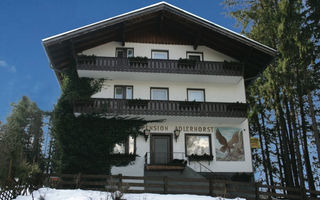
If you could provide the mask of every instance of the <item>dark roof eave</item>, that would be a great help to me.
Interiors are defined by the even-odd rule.
[[[60,43],[64,41],[69,40],[75,37],[86,34],[90,32],[116,24],[120,23],[127,20],[132,17],[134,17],[148,13],[163,10],[167,10],[175,13],[176,14],[181,15],[186,18],[194,22],[221,34],[228,36],[230,38],[238,41],[274,57],[277,53],[277,51],[269,47],[251,39],[220,26],[193,14],[164,2],[159,3],[155,4],[114,17],[91,24],[63,33],[47,38],[42,40],[44,46],[47,47],[51,45]]]

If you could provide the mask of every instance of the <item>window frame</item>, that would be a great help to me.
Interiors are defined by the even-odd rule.
[[[152,90],[155,89],[162,89],[167,90],[167,99],[165,100],[156,100],[157,101],[169,101],[169,88],[167,87],[150,87],[150,100],[153,100],[155,99],[152,99]]]
[[[111,154],[115,154],[115,155],[119,154],[124,155],[130,155],[129,150],[129,138],[130,136],[128,136],[128,138],[123,142],[125,149],[125,153],[115,153],[113,152],[114,148],[113,146]],[[138,137],[132,136],[131,137],[134,139],[134,150],[132,155],[136,155],[136,138]],[[113,145],[119,144],[123,144],[121,143],[117,143]]]
[[[113,98],[116,99],[116,87],[121,87],[126,90],[127,87],[131,87],[132,89],[132,95],[131,93],[132,98],[130,99],[135,99],[133,98],[134,90],[134,86],[132,85],[114,85],[114,93]],[[125,91],[124,95],[125,94],[126,95],[123,97],[126,97],[121,99],[127,99],[127,95]]]
[[[187,154],[187,136],[208,136],[209,138],[209,154],[210,152],[209,156],[213,156],[212,151],[212,141],[211,134],[204,134],[188,133],[183,134],[185,135],[185,156],[188,157],[192,155],[192,154],[190,155]],[[203,155],[199,155],[197,156],[201,156]],[[193,154],[195,155],[196,155],[198,154]]]
[[[189,55],[191,54],[192,56],[192,54],[196,55],[200,55],[200,61],[204,61],[204,56],[203,52],[188,51],[186,53],[186,58],[189,59]]]
[[[205,89],[201,88],[187,88],[187,101],[191,101],[189,99],[189,92],[190,90],[199,91],[203,91],[203,101],[195,101],[198,102],[206,102],[206,100]]]
[[[115,57],[117,58],[121,58],[117,56],[117,51],[120,50],[125,50],[125,57],[121,57],[124,58],[129,58],[128,55],[127,51],[128,53],[128,49],[131,49],[133,52],[133,56],[131,57],[134,57],[134,48],[128,47],[116,47],[115,53]]]
[[[169,50],[164,50],[156,49],[152,49],[151,52],[151,59],[162,60],[169,60]],[[153,58],[153,52],[166,52],[167,54],[167,59],[161,59]]]

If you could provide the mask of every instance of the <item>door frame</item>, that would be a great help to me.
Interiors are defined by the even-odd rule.
[[[168,161],[172,160],[173,158],[173,134],[171,133],[151,133],[150,136],[150,164],[153,164],[154,163],[154,159],[152,155],[152,154],[154,151],[154,143],[153,141],[154,137],[159,136],[169,136],[170,140],[169,138],[170,142],[169,146],[170,148],[170,152],[168,153],[170,153]]]

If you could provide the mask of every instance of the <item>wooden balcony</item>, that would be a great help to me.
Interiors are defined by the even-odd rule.
[[[247,118],[247,104],[241,103],[226,103],[204,102],[171,101],[147,100],[142,100],[110,99],[92,99],[88,101],[78,101],[74,102],[74,113],[100,113],[104,114],[108,116],[131,115],[146,115],[169,116],[179,116],[202,117],[224,117],[243,118]]]
[[[239,76],[243,76],[243,65],[240,63],[217,62],[205,61],[198,61],[193,63],[187,62],[182,62],[178,60],[170,60],[148,59],[143,60],[139,61],[126,58],[108,57],[84,56],[78,56],[77,61],[77,69],[80,70],[108,71],[113,71],[153,73],[162,73],[185,74],[212,75]]]

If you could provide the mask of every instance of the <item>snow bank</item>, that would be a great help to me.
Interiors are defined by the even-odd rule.
[[[33,192],[34,200],[39,200],[41,195],[46,200],[112,200],[110,193],[106,192],[95,191],[87,190],[79,190],[81,189],[73,190],[65,190],[46,188],[42,188]],[[227,199],[219,197],[202,196],[196,195],[185,195],[187,194],[179,195],[174,195],[170,194],[166,195],[162,194],[157,194],[144,193],[140,194],[125,194],[122,199],[131,200],[227,200]],[[18,196],[15,200],[32,200],[32,196],[30,195],[28,196]],[[245,199],[237,198],[234,200],[243,200]]]

